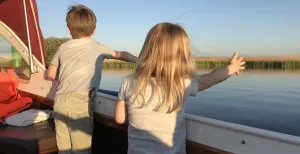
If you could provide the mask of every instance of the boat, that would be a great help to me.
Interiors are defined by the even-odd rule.
[[[56,80],[49,80],[44,77],[47,68],[45,61],[44,39],[39,25],[37,4],[35,0],[0,0],[0,38],[2,37],[14,47],[25,64],[19,67],[13,66],[0,66],[2,70],[13,68],[20,79],[18,90],[21,96],[32,98],[34,105],[30,108],[45,109],[52,109],[54,102],[55,93],[57,84]],[[187,134],[186,147],[188,154],[300,154],[300,137],[242,125],[212,119],[186,113]],[[99,89],[96,95],[94,114],[94,119],[93,146],[92,144],[93,153],[127,153],[127,124],[117,124],[114,120],[114,107],[117,100],[117,96],[118,92],[103,89]],[[52,119],[37,123],[33,125],[25,127],[15,127],[4,125],[0,125],[0,154],[15,154],[56,153],[58,149],[56,145],[54,124]],[[0,51],[0,58],[2,53]]]

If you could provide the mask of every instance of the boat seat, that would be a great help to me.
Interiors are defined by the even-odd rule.
[[[56,139],[55,134],[55,127],[53,119],[49,119],[49,120],[37,123],[33,125],[26,127],[18,127],[3,125],[0,126],[0,153],[15,154],[32,154],[45,153],[49,153],[57,151]]]

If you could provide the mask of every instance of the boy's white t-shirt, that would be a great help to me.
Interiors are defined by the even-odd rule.
[[[59,66],[59,76],[58,81],[59,83],[57,93],[58,94],[75,92],[76,93],[85,93],[94,87],[98,89],[100,83],[102,70],[102,64],[105,58],[111,58],[113,51],[112,49],[104,45],[99,43],[93,39],[82,38],[84,39],[75,39],[68,41],[61,45],[50,63],[53,65]]]
[[[123,82],[119,91],[119,99],[124,101],[127,105],[128,117],[129,124],[128,131],[128,154],[143,153],[155,153],[178,154],[186,154],[186,131],[185,116],[184,107],[179,111],[168,114],[160,112],[152,111],[160,100],[161,102],[159,94],[153,92],[153,86],[155,85],[155,81],[153,80],[152,84],[148,85],[146,91],[145,100],[148,101],[147,106],[143,105],[143,100],[139,99],[133,100],[133,94],[135,83],[129,76],[123,80]],[[186,97],[191,96],[196,96],[198,92],[198,79],[185,79],[186,91]],[[132,101],[135,101],[134,104],[131,105]]]

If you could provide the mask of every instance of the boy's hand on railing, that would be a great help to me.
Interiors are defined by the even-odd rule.
[[[240,71],[245,69],[245,65],[244,67],[245,61],[244,62],[243,57],[239,57],[238,59],[238,54],[239,53],[235,52],[232,58],[228,67],[229,69],[229,74],[231,75],[235,74],[239,75]]]
[[[113,55],[112,53],[112,58],[115,59],[116,59],[128,62],[136,63],[137,59],[137,57],[133,55],[128,52],[124,51],[114,51]]]

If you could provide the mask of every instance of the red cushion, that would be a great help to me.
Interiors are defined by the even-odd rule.
[[[0,104],[0,122],[2,122],[7,118],[16,114],[17,114],[22,111],[28,108],[32,105],[32,99],[27,97],[23,98],[21,98],[18,100],[9,104]]]
[[[13,70],[9,69],[7,73],[3,72],[0,72],[0,104],[3,103],[10,103],[17,100],[19,98],[18,94],[17,89],[19,82],[19,81],[16,75],[15,75]]]
[[[19,83],[19,80],[12,69],[8,69],[7,73],[3,72],[0,72],[0,122],[2,122],[7,118],[10,116],[14,115],[28,108],[32,105],[32,99],[27,97],[23,98],[20,97],[22,96],[19,96],[17,88]]]

